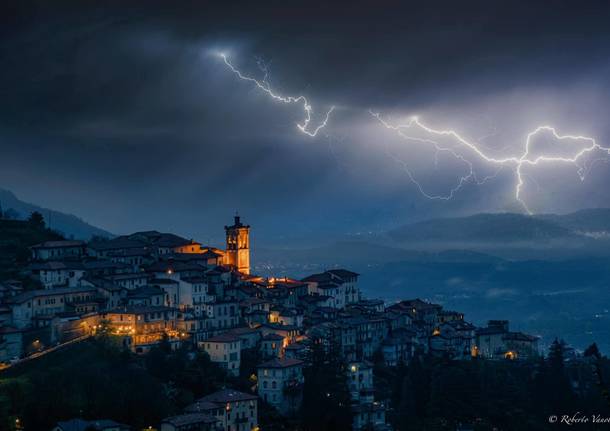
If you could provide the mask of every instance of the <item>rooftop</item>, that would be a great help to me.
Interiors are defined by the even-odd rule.
[[[171,279],[154,278],[148,281],[149,286],[150,285],[164,285],[179,284],[179,281]]]
[[[296,359],[289,358],[285,358],[279,359],[275,358],[257,366],[257,368],[286,368],[296,366],[300,366],[304,364],[304,362],[300,360]]]
[[[342,269],[334,269],[326,271],[344,280],[351,278],[353,278],[359,276],[359,274],[348,270]]]
[[[246,326],[247,327],[240,327],[234,328],[229,330],[228,333],[236,335],[252,334],[261,332],[257,329]]]
[[[256,395],[249,394],[232,389],[224,389],[203,397],[197,402],[204,402],[223,403],[239,401],[257,400],[258,398]]]
[[[203,340],[203,342],[222,343],[228,343],[240,341],[239,337],[235,335],[227,333],[223,333],[218,335],[217,335],[207,339]]]
[[[170,424],[176,427],[180,427],[190,425],[194,425],[208,423],[214,423],[217,421],[215,417],[202,413],[187,413],[163,419],[162,423]]]
[[[143,286],[137,288],[133,290],[128,291],[127,295],[131,298],[147,298],[151,296],[160,295],[164,295],[165,293],[162,289],[156,286],[151,286],[147,285]]]
[[[184,411],[189,413],[196,412],[200,412],[214,410],[221,408],[223,408],[216,403],[207,401],[198,400],[188,406],[184,408]]]
[[[65,421],[58,422],[57,427],[62,431],[90,431],[88,430],[104,431],[110,429],[128,430],[130,428],[127,426],[108,419],[92,420],[85,420],[76,418]]]
[[[307,282],[315,282],[319,283],[328,282],[332,281],[341,284],[352,278],[359,276],[359,274],[354,272],[343,269],[333,269],[320,273],[311,275],[301,280]]]
[[[169,272],[167,271],[175,272],[200,271],[204,271],[205,269],[203,266],[195,263],[170,260],[165,261],[159,261],[154,263],[146,268],[148,272]]]
[[[144,305],[128,305],[112,309],[104,312],[104,314],[139,314],[171,311],[175,311],[176,309],[169,307],[164,306]]]
[[[89,244],[89,248],[98,251],[106,251],[123,249],[136,248],[141,248],[146,246],[146,243],[142,241],[129,239],[125,237],[120,237],[109,240],[93,242]]]
[[[62,248],[82,247],[86,244],[82,241],[68,240],[60,240],[56,241],[48,241],[31,246],[32,249],[41,249]]]
[[[271,333],[266,335],[261,339],[264,341],[279,341],[285,339],[282,336],[274,333]]]
[[[43,263],[33,263],[29,266],[33,270],[44,270],[48,271],[55,270],[83,270],[84,268],[83,263],[76,261],[48,261]]]
[[[37,297],[51,296],[55,296],[88,292],[97,292],[96,287],[83,286],[81,287],[71,287],[63,288],[45,289],[41,289],[26,291],[15,296],[7,299],[7,302],[12,303],[22,303]]]
[[[287,345],[285,348],[285,350],[302,350],[307,348],[307,347],[300,343],[294,343]]]

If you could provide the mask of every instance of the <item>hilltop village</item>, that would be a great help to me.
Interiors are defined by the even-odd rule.
[[[251,393],[228,388],[207,395],[185,408],[183,414],[166,418],[161,425],[162,430],[215,430],[238,431],[259,429],[258,404],[260,400],[274,407],[283,416],[294,416],[300,407],[305,370],[309,365],[313,346],[330,351],[341,360],[350,392],[353,429],[391,430],[386,421],[386,400],[376,398],[372,362],[375,357],[389,367],[407,364],[417,352],[463,361],[477,358],[520,361],[538,356],[538,341],[536,337],[510,330],[508,321],[490,321],[486,327],[479,328],[466,321],[463,314],[420,299],[410,299],[391,304],[379,299],[365,298],[359,289],[358,274],[347,269],[335,268],[300,279],[263,277],[251,273],[250,254],[250,228],[236,215],[233,224],[225,227],[226,249],[215,248],[173,234],[148,231],[87,242],[72,240],[47,241],[30,247],[31,255],[26,274],[39,288],[25,288],[22,281],[9,280],[0,283],[0,361],[7,367],[91,337],[104,331],[119,339],[122,346],[136,354],[145,354],[162,342],[177,350],[186,346],[195,351],[203,351],[229,374],[238,375],[242,358],[248,352],[256,352],[260,359]],[[80,425],[87,427],[86,421],[75,419],[58,425],[58,430]]]

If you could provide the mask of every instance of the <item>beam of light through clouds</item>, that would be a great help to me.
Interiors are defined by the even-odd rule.
[[[597,158],[587,165],[586,156],[598,151],[605,155],[610,155],[610,148],[598,144],[595,139],[587,136],[562,134],[554,127],[547,125],[540,125],[526,135],[521,155],[502,157],[495,157],[489,154],[489,150],[479,142],[468,140],[454,130],[435,129],[425,124],[416,116],[410,117],[406,123],[393,124],[383,118],[380,113],[369,110],[369,114],[385,128],[394,131],[405,140],[428,144],[434,148],[436,161],[440,153],[447,153],[458,161],[466,166],[466,173],[460,176],[456,184],[443,194],[429,193],[409,168],[407,162],[388,152],[388,156],[401,165],[410,180],[424,197],[431,200],[450,200],[468,183],[481,185],[496,177],[502,168],[509,166],[515,172],[514,198],[529,215],[533,212],[522,196],[525,183],[524,167],[531,166],[561,164],[573,164],[577,169],[578,176],[582,182],[594,163],[608,158]],[[252,83],[274,100],[288,104],[296,103],[302,105],[305,117],[302,123],[297,123],[297,128],[303,133],[311,137],[316,137],[320,131],[327,126],[334,106],[329,109],[321,122],[315,127],[310,127],[313,109],[306,96],[282,96],[272,90],[268,81],[268,67],[261,67],[265,77],[260,80],[244,74],[231,63],[225,53],[219,53],[220,57],[226,65],[239,79]],[[570,147],[566,154],[557,155],[547,150],[536,155],[533,148],[537,138],[545,135],[553,139],[557,143],[568,143]],[[495,167],[495,173],[483,177],[479,176],[473,166],[477,160]],[[445,145],[440,141],[446,138],[455,141],[455,145]]]

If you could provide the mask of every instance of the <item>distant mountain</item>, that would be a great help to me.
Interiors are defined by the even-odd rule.
[[[388,232],[388,236],[398,242],[403,243],[409,242],[416,243],[514,243],[536,241],[545,241],[561,239],[571,239],[579,236],[574,230],[560,225],[552,221],[532,216],[509,213],[501,213],[497,214],[479,214],[466,217],[462,217],[435,219],[414,223],[400,227]]]
[[[52,229],[61,233],[68,238],[88,240],[94,235],[108,237],[112,237],[112,234],[104,230],[91,225],[79,218],[73,215],[64,213],[21,201],[11,192],[0,188],[0,203],[3,212],[7,213],[17,219],[26,219],[32,212],[36,211],[40,212],[48,223],[50,217]]]
[[[594,209],[585,209],[572,213],[563,215],[551,214],[544,214],[535,216],[537,219],[551,222],[555,224],[574,231],[592,236],[610,236],[610,208],[598,208]]]

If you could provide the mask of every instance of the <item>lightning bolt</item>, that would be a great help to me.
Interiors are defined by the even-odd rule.
[[[429,127],[420,121],[418,117],[412,117],[404,124],[393,125],[382,119],[379,113],[369,111],[372,116],[380,122],[385,128],[393,130],[404,139],[427,143],[433,146],[437,152],[444,151],[448,152],[468,166],[468,173],[460,178],[457,184],[445,195],[431,195],[425,192],[422,187],[407,168],[407,174],[411,181],[415,183],[423,195],[431,199],[438,199],[449,200],[470,180],[474,180],[477,184],[481,184],[496,175],[479,180],[476,175],[472,163],[452,147],[444,146],[436,140],[409,135],[407,131],[416,129],[429,135],[433,136],[453,138],[459,145],[469,149],[479,158],[485,162],[502,167],[508,165],[513,167],[516,175],[515,198],[529,214],[533,213],[521,196],[524,183],[524,177],[523,170],[524,166],[535,166],[544,163],[571,163],[578,168],[577,173],[581,181],[584,181],[586,172],[586,164],[580,166],[579,161],[587,154],[597,150],[610,154],[610,148],[601,146],[592,137],[577,135],[562,135],[553,127],[546,125],[538,127],[526,135],[524,150],[521,155],[502,158],[493,157],[487,154],[476,144],[469,141],[453,130],[440,130]],[[573,141],[586,143],[586,145],[570,157],[550,156],[543,155],[532,157],[530,153],[533,139],[543,133],[548,133],[558,141]],[[402,165],[406,167],[405,163],[400,161]]]
[[[461,175],[455,185],[446,194],[429,194],[408,167],[407,163],[388,151],[385,153],[402,166],[411,182],[413,182],[424,197],[434,200],[451,200],[468,182],[480,185],[496,177],[504,167],[509,166],[514,170],[516,178],[514,189],[514,197],[522,206],[527,213],[533,213],[521,196],[525,184],[523,168],[527,166],[535,166],[545,163],[562,163],[576,165],[579,179],[584,182],[587,171],[587,163],[579,164],[585,155],[597,150],[610,155],[610,147],[601,146],[592,137],[577,135],[562,135],[553,127],[546,125],[538,127],[526,135],[523,152],[519,156],[495,157],[488,154],[485,146],[478,142],[471,142],[454,130],[435,129],[425,124],[416,116],[409,118],[407,122],[402,124],[393,124],[383,119],[380,113],[369,110],[369,114],[387,129],[393,130],[403,139],[430,145],[435,149],[435,165],[440,153],[448,153],[465,166],[466,170],[465,174]],[[297,123],[297,128],[303,133],[311,137],[317,136],[318,132],[327,126],[331,114],[336,107],[331,106],[320,123],[315,127],[311,126],[313,109],[307,98],[303,95],[295,96],[283,96],[273,91],[268,81],[269,71],[267,65],[260,60],[256,61],[264,74],[262,81],[244,74],[231,63],[226,54],[220,53],[220,57],[228,68],[240,79],[251,83],[274,100],[288,104],[301,104],[306,118],[301,123]],[[586,145],[568,157],[541,155],[535,157],[531,155],[531,143],[540,134],[550,134],[556,141],[569,141],[585,143]],[[461,154],[457,147],[467,148],[481,161],[497,167],[493,174],[480,178],[477,174],[472,160]],[[455,141],[455,146],[445,145],[438,141],[441,138],[449,138]],[[413,131],[430,137],[422,137],[408,133]],[[595,159],[589,165],[589,170],[594,163],[605,159]]]
[[[307,98],[303,95],[297,96],[283,96],[278,94],[272,90],[267,80],[268,76],[268,71],[267,66],[260,61],[258,63],[264,73],[264,77],[262,81],[249,76],[245,75],[232,64],[225,53],[220,53],[219,55],[232,72],[240,79],[251,83],[271,97],[274,100],[288,104],[301,104],[304,111],[305,117],[302,123],[297,123],[297,128],[303,133],[311,137],[315,137],[322,128],[326,127],[331,114],[335,108],[334,105],[330,107],[323,119],[316,127],[310,129],[310,124],[312,120],[313,109]]]

